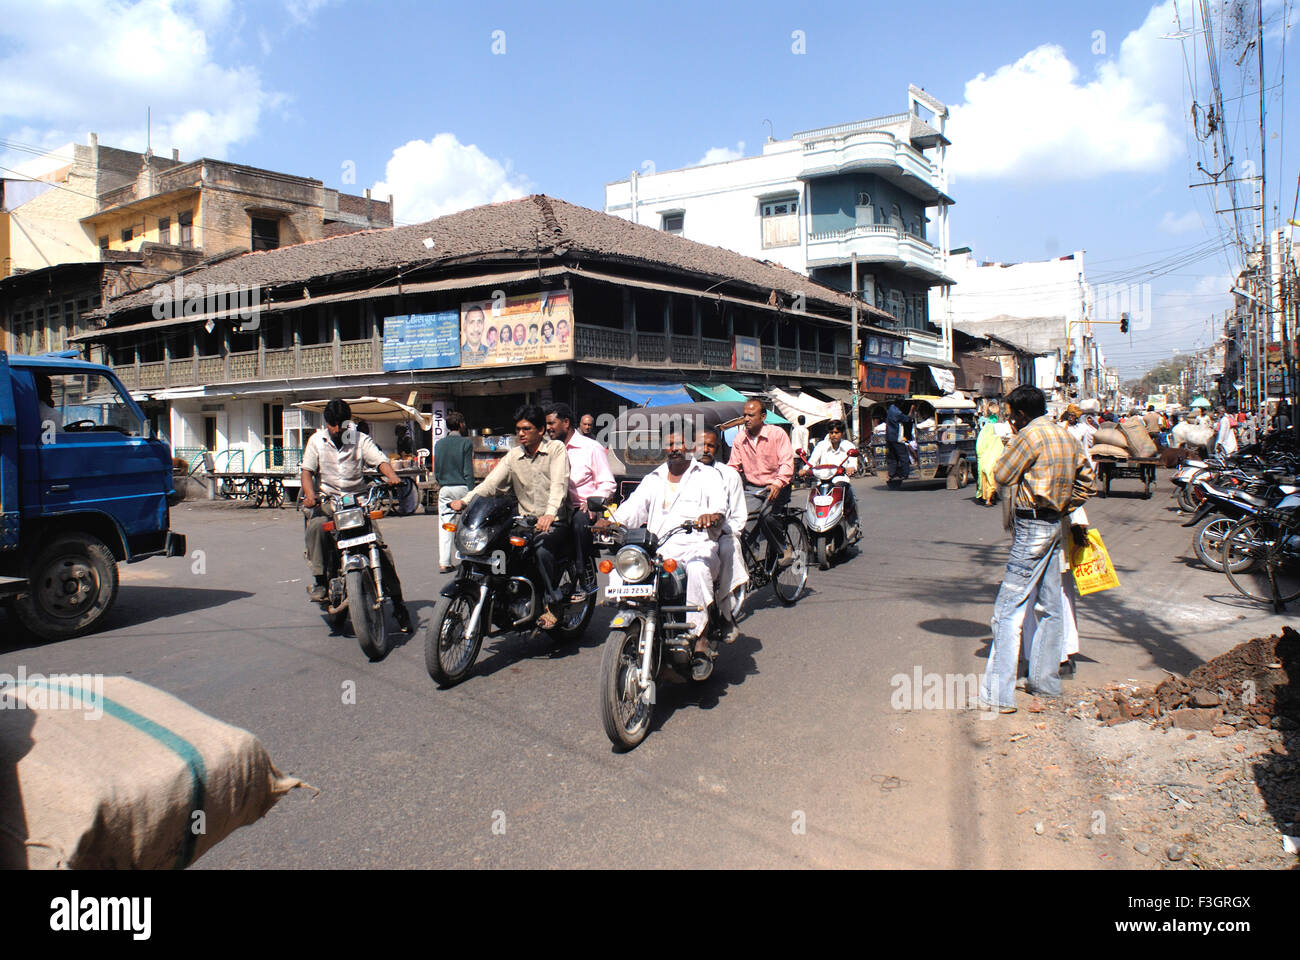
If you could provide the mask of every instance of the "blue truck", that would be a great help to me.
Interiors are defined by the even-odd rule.
[[[149,421],[109,368],[80,360],[75,352],[11,357],[0,350],[0,602],[34,635],[52,641],[86,633],[101,623],[115,603],[119,587],[118,565],[157,556],[185,556],[185,537],[169,530],[169,509],[175,499],[170,447],[150,434]]]

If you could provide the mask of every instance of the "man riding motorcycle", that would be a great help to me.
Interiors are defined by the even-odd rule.
[[[559,580],[557,557],[566,554],[569,544],[569,464],[564,443],[546,437],[546,415],[541,406],[526,403],[517,409],[514,416],[518,444],[503,457],[485,479],[464,497],[448,504],[451,510],[458,512],[477,496],[499,496],[512,491],[521,515],[537,517],[536,530],[538,536],[535,553],[543,581],[545,611],[537,623],[544,631],[554,628],[559,619],[552,608],[563,599],[557,586]]]
[[[569,500],[572,522],[572,538],[575,560],[582,582],[580,586],[582,593],[594,593],[597,587],[588,559],[592,554],[591,523],[595,516],[586,508],[589,497],[611,498],[616,490],[616,483],[610,468],[606,449],[595,439],[582,434],[576,429],[573,411],[567,403],[557,403],[548,408],[546,420],[548,433],[552,439],[564,444],[569,463]]]
[[[746,506],[750,515],[754,515],[768,502],[774,510],[789,502],[793,475],[793,452],[790,440],[782,428],[766,423],[766,405],[761,399],[749,399],[744,406],[741,430],[737,434],[728,464],[741,473],[745,482]],[[770,511],[758,519],[770,551],[780,556],[778,567],[785,568],[793,562],[794,550],[779,532]]]
[[[812,467],[825,466],[843,466],[845,474],[834,478],[833,483],[844,487],[845,499],[845,517],[851,525],[858,522],[856,499],[849,479],[858,467],[857,457],[848,455],[852,448],[845,438],[843,421],[831,421],[827,436],[816,445],[808,458],[809,464],[802,469],[801,474],[806,475],[811,473]]]
[[[691,636],[696,640],[692,671],[697,677],[706,678],[712,667],[705,631],[708,623],[707,609],[714,599],[714,581],[721,565],[716,537],[727,506],[727,498],[719,473],[688,457],[682,432],[674,430],[663,438],[666,461],[645,477],[615,513],[616,523],[632,527],[645,526],[659,538],[688,520],[703,528],[688,532],[680,531],[658,547],[659,555],[685,564],[687,579],[687,604],[700,606],[702,610],[686,613],[686,620],[692,627]],[[598,531],[606,529],[610,522],[602,517],[592,528]]]
[[[323,413],[325,427],[317,430],[307,442],[302,459],[302,507],[311,511],[307,519],[305,534],[306,555],[315,581],[308,594],[311,601],[319,603],[326,599],[329,587],[325,564],[329,551],[335,549],[330,533],[323,527],[333,516],[333,506],[318,495],[315,479],[319,473],[320,494],[337,496],[362,494],[366,491],[365,467],[376,467],[389,485],[398,485],[400,481],[388,460],[371,437],[350,424],[351,410],[345,400],[333,399],[328,402]],[[400,583],[391,551],[385,543],[380,552],[384,593],[392,599],[394,618],[403,632],[411,634],[413,627],[409,612],[404,604]],[[379,535],[379,526],[376,522],[372,528]]]
[[[727,498],[727,505],[722,526],[722,535],[718,541],[720,560],[718,581],[715,585],[715,594],[720,597],[719,608],[731,623],[724,642],[731,643],[739,637],[739,628],[735,621],[738,611],[735,590],[748,582],[748,574],[739,540],[744,531],[748,516],[742,479],[736,470],[727,464],[717,461],[716,456],[720,446],[719,431],[712,429],[706,429],[700,432],[695,458],[703,465],[713,467],[720,475]]]

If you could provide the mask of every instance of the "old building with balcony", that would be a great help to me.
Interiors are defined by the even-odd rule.
[[[621,218],[781,264],[835,289],[852,292],[892,317],[891,326],[907,336],[907,360],[947,367],[953,359],[946,304],[951,279],[947,272],[949,197],[946,167],[946,105],[912,85],[906,112],[799,132],[786,140],[768,140],[759,156],[662,172],[639,174],[605,185],[605,212]],[[856,288],[851,263],[857,257]],[[929,295],[938,291],[937,309]]]
[[[850,352],[851,298],[796,272],[539,195],[455,213],[423,224],[365,232],[229,258],[179,273],[172,284],[186,300],[161,303],[150,290],[109,299],[95,317],[103,326],[72,339],[111,364],[178,449],[245,450],[247,464],[264,449],[298,449],[317,422],[292,403],[331,397],[388,396],[432,410],[437,403],[463,410],[473,428],[510,432],[515,405],[526,401],[567,400],[579,411],[600,414],[653,397],[682,399],[716,392],[820,389],[830,400],[846,396],[859,369]],[[901,338],[889,335],[886,313],[859,304],[860,335],[901,356]],[[211,305],[211,290],[233,291],[240,303]],[[392,439],[377,425],[376,438],[391,450]]]

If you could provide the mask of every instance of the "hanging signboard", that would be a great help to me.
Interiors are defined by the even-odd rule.
[[[868,363],[863,365],[865,369],[862,379],[862,392],[871,395],[894,395],[905,396],[909,393],[911,369],[892,367]]]
[[[457,367],[461,361],[459,338],[459,314],[455,309],[434,313],[386,317],[384,321],[383,354],[383,369],[387,371]]]
[[[574,334],[571,301],[568,291],[544,291],[536,294],[462,303],[460,310],[460,357],[462,366],[498,366],[574,359]]]
[[[1283,346],[1280,342],[1266,343],[1265,352],[1265,366],[1266,388],[1267,395],[1271,397],[1283,397],[1284,379],[1284,359]]]
[[[733,369],[762,371],[762,357],[761,344],[759,338],[736,335],[733,339]]]

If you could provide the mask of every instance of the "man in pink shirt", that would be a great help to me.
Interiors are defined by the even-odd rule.
[[[793,550],[778,533],[772,518],[772,512],[788,503],[790,498],[790,486],[793,476],[793,449],[788,435],[779,427],[765,423],[767,411],[764,401],[750,398],[745,404],[742,425],[734,443],[728,465],[740,471],[745,484],[746,504],[751,517],[757,516],[759,524],[772,550],[782,552],[780,564],[787,567],[793,559]],[[759,511],[765,504],[768,508],[761,515]]]
[[[599,442],[578,432],[575,427],[576,419],[571,407],[564,403],[556,403],[547,408],[547,430],[552,438],[565,444],[569,462],[569,498],[572,509],[572,535],[577,567],[584,579],[581,588],[584,593],[594,592],[597,588],[592,567],[588,562],[592,551],[591,524],[593,517],[586,508],[587,497],[612,497],[616,489],[616,484],[609,465],[607,451]]]

